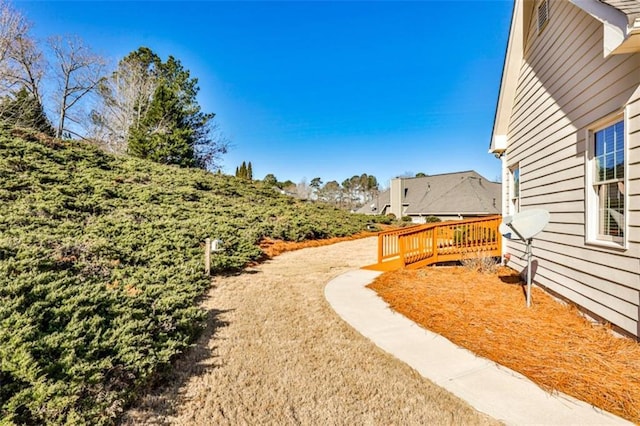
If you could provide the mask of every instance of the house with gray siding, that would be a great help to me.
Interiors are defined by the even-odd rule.
[[[431,175],[420,177],[406,178],[398,177],[391,180],[389,189],[383,191],[370,203],[360,208],[357,212],[367,214],[392,214],[398,218],[409,216],[414,223],[425,223],[427,217],[433,216],[443,220],[454,220],[500,214],[501,196],[501,187],[499,183],[490,181],[474,171],[459,172]]]
[[[502,213],[507,215],[533,208],[543,208],[550,212],[550,223],[533,241],[533,253],[538,265],[533,281],[553,294],[573,303],[592,316],[612,324],[620,331],[639,338],[640,331],[640,0],[515,0],[513,13],[490,149],[502,162]],[[504,241],[503,251],[510,254],[511,266],[524,269],[524,245],[516,241]]]

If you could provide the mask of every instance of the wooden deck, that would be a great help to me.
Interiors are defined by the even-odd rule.
[[[371,270],[390,271],[405,268],[418,268],[442,262],[459,261],[473,256],[492,257],[501,257],[501,249],[502,237],[497,228],[503,219],[499,215],[487,217],[457,221],[450,221],[420,225],[412,227],[381,232],[378,236],[378,263],[362,268]]]

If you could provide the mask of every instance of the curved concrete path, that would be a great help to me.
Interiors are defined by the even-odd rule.
[[[365,287],[381,272],[362,270],[354,270],[345,273],[330,281],[325,288],[325,296],[332,307],[345,321],[381,348],[409,365],[422,375],[466,401],[476,409],[507,424],[520,425],[632,425],[632,423],[564,394],[550,394],[522,375],[455,345],[445,338],[422,328],[405,317],[391,310],[385,302],[373,291]]]

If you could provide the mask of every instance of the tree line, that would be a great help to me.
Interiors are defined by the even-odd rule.
[[[328,203],[343,209],[354,210],[374,200],[380,191],[380,187],[376,177],[365,173],[353,176],[344,180],[340,183],[335,180],[325,182],[319,177],[315,177],[309,182],[304,179],[296,184],[289,180],[281,182],[277,179],[275,175],[270,173],[266,175],[262,181],[266,184],[279,189],[288,194],[300,198],[320,201]],[[241,172],[239,175],[237,170],[236,176],[243,177]],[[238,169],[242,171],[242,166]]]
[[[227,153],[228,143],[214,122],[214,113],[203,112],[196,98],[199,91],[198,82],[173,55],[164,60],[147,47],[141,47],[121,59],[115,67],[109,68],[105,59],[96,53],[77,36],[53,36],[43,41],[31,37],[31,24],[6,0],[0,0],[0,123],[33,129],[55,137],[78,138],[97,144],[109,152],[119,154],[124,153],[162,163],[190,167],[215,168],[222,154]],[[45,80],[53,83],[45,86]]]
[[[238,167],[236,167],[235,174],[235,176],[240,178],[249,180],[253,180],[253,176],[252,163],[243,161],[241,165]]]
[[[354,210],[372,201],[378,194],[380,189],[379,184],[375,176],[364,173],[345,179],[341,184],[334,180],[323,183],[321,179],[317,177],[311,180],[309,185],[318,200],[333,204],[339,207]]]

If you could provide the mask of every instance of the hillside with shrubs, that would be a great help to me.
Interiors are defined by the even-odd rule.
[[[265,238],[299,241],[351,235],[365,229],[370,217],[355,215],[320,203],[306,202],[276,193],[269,185],[196,169],[185,169],[124,156],[114,156],[81,142],[59,140],[34,133],[4,129],[0,131],[0,415],[3,424],[112,424],[130,401],[193,342],[202,329],[205,317],[197,302],[211,284],[203,269],[204,237],[222,239],[224,250],[212,256],[212,273],[236,270],[264,256],[258,243]]]

